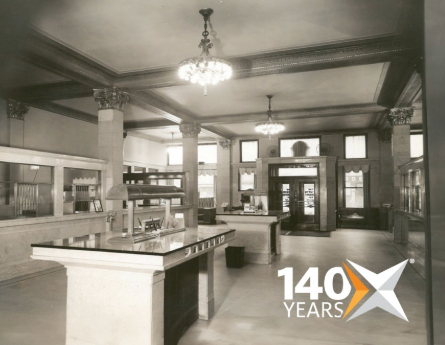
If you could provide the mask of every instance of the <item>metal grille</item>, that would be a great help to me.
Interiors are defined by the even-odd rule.
[[[90,186],[88,185],[74,185],[74,211],[77,212],[89,212],[90,208]]]
[[[15,210],[16,216],[38,216],[38,184],[34,183],[15,183]]]

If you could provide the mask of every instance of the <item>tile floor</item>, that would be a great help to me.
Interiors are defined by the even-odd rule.
[[[419,345],[426,344],[425,325],[425,282],[417,272],[408,264],[400,279],[395,291],[410,322],[404,321],[380,309],[375,309],[349,322],[336,318],[297,318],[294,312],[289,319],[283,303],[283,278],[277,278],[277,270],[287,267],[294,267],[294,284],[311,267],[319,267],[321,278],[331,267],[340,266],[346,258],[377,273],[405,260],[381,231],[351,230],[338,230],[329,238],[282,236],[282,255],[277,257],[271,265],[247,265],[241,269],[226,269],[224,258],[224,250],[220,248],[215,254],[215,282],[216,316],[210,321],[197,321],[180,340],[180,345],[219,344],[258,344],[327,345],[372,344],[381,345],[390,344]],[[66,280],[65,270],[61,270],[6,285],[0,286],[0,345],[64,345],[65,322]],[[341,289],[341,279],[335,279],[334,288],[338,293]],[[310,302],[307,295],[298,295],[298,302]],[[345,303],[352,297],[352,292]],[[329,300],[325,297],[320,302]]]

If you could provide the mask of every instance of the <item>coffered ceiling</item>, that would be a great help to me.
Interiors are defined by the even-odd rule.
[[[127,91],[131,99],[124,112],[125,130],[166,141],[177,130],[179,122],[200,122],[204,130],[201,137],[227,138],[254,135],[254,122],[264,120],[267,107],[266,94],[273,94],[272,105],[274,116],[286,124],[286,134],[320,131],[368,129],[384,125],[383,114],[386,108],[409,105],[418,98],[422,83],[416,69],[421,50],[420,13],[415,1],[391,0],[242,0],[190,0],[186,1],[162,0],[39,0],[19,22],[26,22],[24,26],[15,25],[16,18],[12,15],[2,36],[15,37],[14,50],[9,49],[0,68],[0,92],[2,96],[16,99],[35,107],[90,122],[97,123],[97,108],[92,96],[92,89],[115,86]],[[208,37],[213,41],[212,55],[226,58],[233,64],[234,72],[232,79],[208,88],[208,96],[204,96],[202,87],[185,83],[177,75],[177,64],[184,59],[201,54],[198,47],[204,22],[197,11],[206,7],[214,8]]]

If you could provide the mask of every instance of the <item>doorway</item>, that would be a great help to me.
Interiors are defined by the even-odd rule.
[[[282,230],[294,231],[301,230],[320,230],[320,216],[319,189],[318,166],[311,165],[310,167],[305,165],[296,167],[276,166],[271,167],[269,181],[269,209],[286,212],[290,212],[290,217],[286,219],[282,220],[281,226]],[[309,168],[311,170],[304,170]]]

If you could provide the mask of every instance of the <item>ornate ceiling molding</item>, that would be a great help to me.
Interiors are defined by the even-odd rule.
[[[115,87],[111,87],[113,88],[95,89],[94,88],[94,92],[93,96],[95,100],[98,104],[99,110],[113,109],[123,111],[124,106],[129,100],[128,94],[121,90]]]
[[[197,138],[199,133],[201,132],[201,125],[196,123],[184,123],[179,125],[179,128],[183,136],[183,138]]]
[[[414,113],[414,107],[409,107],[405,108],[396,108],[389,110],[388,116],[387,117],[388,121],[392,126],[399,125],[410,124],[412,118]]]
[[[7,99],[7,116],[8,118],[12,118],[24,121],[25,117],[29,110],[29,106],[28,105],[13,99]]]

